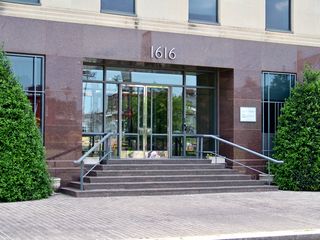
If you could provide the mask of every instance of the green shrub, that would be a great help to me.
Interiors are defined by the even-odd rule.
[[[275,182],[282,190],[309,191],[315,191],[320,190],[320,71],[311,70],[308,66],[304,72],[304,83],[298,83],[296,87],[289,98],[286,102],[279,120],[279,124],[275,139],[274,158],[284,160],[284,164],[280,165],[272,165],[272,170],[275,175]]]
[[[42,144],[42,138],[36,123],[32,108],[28,99],[23,91],[21,86],[14,76],[10,69],[10,65],[2,49],[0,49],[0,201],[19,201],[39,199],[47,197],[52,193],[50,177],[49,177],[45,161],[44,148]]]

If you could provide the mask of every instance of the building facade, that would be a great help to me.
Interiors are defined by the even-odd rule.
[[[61,177],[66,181],[79,174],[79,170],[73,166],[73,160],[77,159],[99,139],[102,133],[113,131],[119,135],[112,144],[114,158],[148,158],[153,153],[163,158],[199,157],[199,134],[213,134],[269,156],[272,151],[272,141],[281,107],[296,81],[300,81],[305,63],[320,69],[320,20],[320,2],[316,0],[187,0],[123,0],[119,1],[101,0],[9,0],[0,2],[0,39],[12,63],[13,68],[32,104],[45,143],[49,167],[52,174]],[[237,150],[221,145],[220,152],[230,158],[249,162],[253,157]],[[212,142],[206,140],[202,144],[205,152],[218,147]]]

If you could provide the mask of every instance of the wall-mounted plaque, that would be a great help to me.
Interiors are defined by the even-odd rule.
[[[240,107],[240,122],[256,122],[256,107]]]

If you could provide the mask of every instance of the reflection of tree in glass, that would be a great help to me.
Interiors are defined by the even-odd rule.
[[[268,82],[266,84],[268,87],[269,84],[270,98],[269,100],[274,101],[283,101],[287,98],[289,97],[290,91],[290,75],[278,74],[269,74],[269,76],[267,79]],[[264,94],[265,96],[265,100],[268,96],[268,90],[266,86],[265,88],[265,92]]]
[[[126,132],[133,133],[137,133],[138,131],[138,115],[139,117],[138,110],[138,92],[132,88],[129,88],[129,91],[124,92],[123,95],[123,102],[122,106],[123,114],[122,112],[123,130]],[[140,99],[144,98],[140,95]],[[142,108],[142,104],[141,103],[140,108],[141,109]],[[141,117],[140,122],[142,119]]]
[[[183,122],[182,121],[183,116],[182,115],[183,111],[183,107],[182,96],[173,96],[172,101],[173,106],[172,111],[172,121],[173,131],[176,131],[181,132]]]
[[[155,133],[166,133],[167,131],[167,109],[168,111],[167,104],[167,90],[159,89],[152,89],[153,94],[152,95],[153,100],[152,101],[152,117],[153,121],[152,123],[153,129],[151,130]]]

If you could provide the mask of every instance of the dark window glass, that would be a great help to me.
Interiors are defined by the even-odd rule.
[[[284,102],[286,98],[288,98],[290,94],[291,88],[294,86],[295,82],[295,75],[290,74],[266,73],[264,75],[264,91],[263,95],[264,97],[264,101],[275,101]]]
[[[12,63],[12,69],[20,83],[22,84],[24,90],[29,91],[27,90],[32,90],[34,89],[33,68],[33,61],[34,61],[33,57],[10,56],[9,56],[10,59]]]
[[[103,11],[119,13],[131,14],[135,14],[135,1],[133,0],[101,0],[101,10]]]
[[[8,2],[19,3],[34,4],[39,4],[40,2],[40,0],[3,0],[1,1]]]
[[[285,100],[289,97],[292,89],[295,85],[296,79],[296,74],[280,73],[271,73],[263,73],[262,82],[262,120],[263,154],[271,156],[273,152],[273,142],[275,134],[278,124],[278,120],[281,113],[281,110],[284,105]]]
[[[291,30],[290,17],[290,8],[291,8],[290,4],[290,0],[266,0],[266,28],[270,30],[278,30],[289,31]]]
[[[211,22],[215,23],[218,22],[217,15],[217,0],[189,0],[189,20],[194,21],[207,22]]]
[[[41,131],[43,131],[43,118],[44,86],[44,57],[40,56],[22,55],[9,54],[8,57],[11,63],[12,70],[17,79],[21,84],[31,104],[36,118],[37,124]]]

